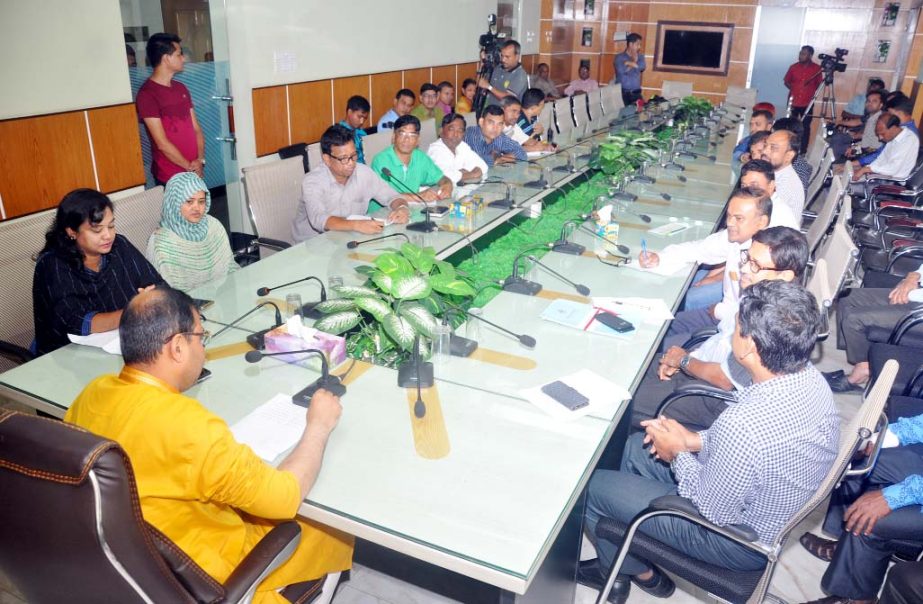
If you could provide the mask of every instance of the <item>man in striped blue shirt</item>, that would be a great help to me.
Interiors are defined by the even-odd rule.
[[[522,146],[503,134],[504,122],[504,112],[502,108],[496,105],[488,105],[478,121],[478,126],[467,127],[464,140],[491,168],[495,163],[508,163],[527,160],[528,156]]]

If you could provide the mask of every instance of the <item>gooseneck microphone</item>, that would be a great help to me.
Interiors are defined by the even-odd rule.
[[[649,215],[642,213],[636,211],[630,207],[627,203],[617,200],[613,199],[616,204],[626,212],[636,216],[646,223],[650,223],[652,219]]]
[[[600,235],[593,230],[589,228],[582,224],[580,227],[581,230],[606,243],[610,245],[614,245],[618,250],[621,254],[628,255],[630,254],[630,249],[627,245],[619,244],[615,243]]]
[[[425,415],[425,406],[422,400],[420,390],[432,386],[434,382],[433,366],[431,362],[423,362],[419,353],[419,334],[414,338],[414,345],[412,358],[398,367],[398,386],[402,388],[417,388],[417,400],[414,407],[414,413],[416,417],[421,418]]]
[[[590,296],[590,289],[586,286],[582,284],[579,284],[565,277],[540,261],[533,255],[529,255],[528,259],[537,265],[543,267],[548,272],[562,281],[572,286],[580,294],[584,296]]]
[[[552,244],[552,251],[562,253],[573,255],[581,255],[586,251],[586,247],[568,240],[569,232],[572,232],[574,228],[586,221],[590,215],[582,214],[579,218],[569,220],[563,223],[561,233],[559,239]]]
[[[275,325],[265,330],[247,336],[247,341],[255,348],[262,349],[263,341],[263,335],[268,331],[282,324],[282,318],[280,309],[273,301],[264,301],[231,322],[227,324],[211,337],[216,338],[229,329],[235,326],[249,316],[261,308],[268,305],[275,309]]]
[[[319,349],[302,349],[292,351],[267,353],[256,350],[248,351],[245,355],[245,360],[249,363],[258,363],[263,357],[284,356],[298,354],[313,354],[320,357],[321,363],[321,377],[305,388],[292,395],[293,403],[303,407],[309,407],[312,396],[320,389],[326,390],[338,397],[342,397],[346,392],[346,388],[340,381],[338,377],[329,373],[329,369],[325,354]]]
[[[410,238],[406,234],[401,232],[402,233],[394,233],[364,240],[356,240],[350,241],[345,245],[349,249],[354,249],[364,244],[396,237],[403,237],[410,244]]]
[[[475,319],[493,327],[498,330],[515,338],[524,346],[528,348],[534,348],[536,344],[535,338],[529,335],[523,334],[518,334],[491,321],[486,319],[482,315],[470,313],[463,309],[458,307],[453,307],[450,311],[456,311],[466,316],[468,320]]]
[[[418,193],[414,191],[399,179],[395,177],[389,168],[383,167],[382,173],[387,179],[399,185],[402,190],[418,199],[424,206],[424,220],[414,223],[408,224],[405,228],[412,231],[428,233],[438,230],[438,226],[432,222],[429,213],[425,211],[428,204]]]
[[[307,303],[302,306],[302,313],[304,317],[313,319],[315,320],[321,318],[323,314],[315,310],[315,306],[319,303],[327,300],[326,290],[322,280],[315,276],[308,276],[294,281],[272,287],[260,287],[256,292],[258,296],[265,296],[274,290],[282,288],[295,284],[311,280],[316,281],[320,286],[320,300],[317,302],[311,302]]]
[[[553,244],[543,244],[530,247],[523,251],[514,258],[511,275],[502,282],[502,290],[524,295],[535,296],[542,290],[542,284],[525,279],[519,275],[520,260],[531,252],[540,249],[549,249]]]

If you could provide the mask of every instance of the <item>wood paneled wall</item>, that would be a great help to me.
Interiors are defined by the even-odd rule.
[[[252,96],[256,147],[258,156],[273,154],[283,147],[299,142],[312,143],[318,141],[326,128],[344,118],[347,99],[354,95],[361,95],[369,100],[371,107],[369,125],[374,125],[392,106],[395,93],[402,88],[409,88],[418,95],[420,86],[428,81],[437,84],[442,81],[452,82],[458,94],[460,84],[465,78],[475,77],[477,64],[470,62],[321,80],[253,89]],[[522,56],[523,67],[531,73],[537,61],[535,55]]]
[[[0,218],[7,219],[54,207],[66,193],[76,188],[87,187],[109,193],[144,184],[145,178],[142,163],[137,116],[133,103],[114,106],[0,121]]]

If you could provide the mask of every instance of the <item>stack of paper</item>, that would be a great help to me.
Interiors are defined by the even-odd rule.
[[[293,447],[300,440],[306,426],[306,409],[292,403],[291,396],[278,394],[230,427],[237,442],[250,446],[257,455],[268,462],[272,462],[280,455]]]
[[[635,333],[634,329],[624,332],[618,332],[595,319],[597,313],[606,311],[592,305],[564,299],[556,299],[540,314],[543,319],[590,333],[623,339],[631,339]],[[642,318],[642,311],[638,308],[626,306],[610,312],[634,325],[640,324]]]

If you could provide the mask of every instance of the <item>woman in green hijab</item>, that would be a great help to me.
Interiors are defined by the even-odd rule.
[[[208,214],[211,203],[210,194],[204,181],[193,172],[183,172],[175,175],[167,182],[164,194],[160,227],[152,235],[148,243],[147,257],[171,286],[187,292],[203,284],[220,279],[229,273],[240,268],[234,261],[226,231],[219,221]]]

